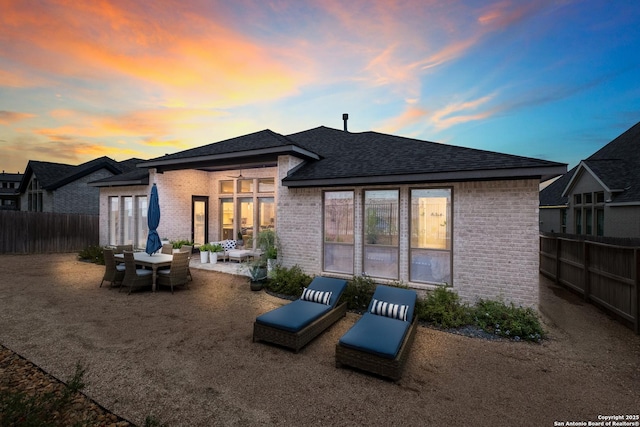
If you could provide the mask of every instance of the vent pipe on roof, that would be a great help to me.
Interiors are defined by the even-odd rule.
[[[343,118],[344,126],[344,132],[348,132],[347,123],[349,117],[348,113],[343,113],[342,118]]]

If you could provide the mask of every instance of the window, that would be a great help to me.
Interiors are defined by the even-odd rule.
[[[238,179],[237,183],[238,185],[238,192],[241,193],[249,193],[253,192],[253,183],[254,183],[253,179]]]
[[[137,224],[136,231],[137,229],[137,234],[136,247],[141,248],[146,247],[146,244],[148,232],[148,222],[147,218],[148,208],[148,203],[147,196],[136,196],[137,216]]]
[[[244,240],[253,238],[254,216],[254,209],[253,198],[250,197],[238,198],[238,208],[240,220],[240,231]]]
[[[232,180],[224,180],[220,181],[220,193],[223,194],[233,194],[233,184],[234,184]]]
[[[258,198],[258,225],[260,231],[268,229],[273,229],[275,226],[275,207],[274,198]]]
[[[363,267],[366,274],[375,277],[394,279],[398,279],[398,258],[399,250],[398,243],[399,215],[399,190],[370,190],[365,192],[364,211],[364,260]]]
[[[596,194],[595,192],[596,203],[599,204],[603,204],[605,201],[604,196],[604,192],[597,192]]]
[[[561,217],[561,233],[566,233],[567,223],[567,209],[561,209],[560,213]]]
[[[410,210],[411,237],[410,244],[410,281],[433,283],[451,283],[451,189],[412,189],[411,193]]]
[[[224,240],[236,240],[233,231],[233,221],[234,217],[233,210],[234,204],[232,198],[225,198],[220,200],[221,224],[221,238]]]
[[[573,212],[575,212],[575,233],[578,234],[582,234],[582,211],[581,209],[577,209]]]
[[[123,198],[123,244],[133,244],[134,226],[135,226],[133,212],[133,198],[129,196]]]
[[[574,197],[574,202],[577,206],[578,205],[582,204],[582,195],[580,194],[575,194]]]
[[[108,245],[117,245],[120,232],[119,209],[119,197],[109,197],[109,202],[108,200],[109,208],[108,220],[109,238]]]
[[[258,192],[261,193],[275,192],[275,187],[274,180],[273,178],[261,178],[263,179],[258,179]]]
[[[354,270],[354,191],[328,191],[324,193],[324,270],[334,272],[353,274]]]
[[[604,236],[604,210],[602,209],[596,209],[596,232],[597,236]]]
[[[583,195],[584,199],[584,203],[587,204],[592,204],[592,193],[586,193]]]
[[[593,211],[590,207],[589,209],[585,209],[585,215],[584,222],[585,230],[585,234],[590,235],[592,235],[593,221]]]

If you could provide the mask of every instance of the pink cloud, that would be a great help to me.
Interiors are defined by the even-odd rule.
[[[36,116],[33,114],[0,110],[0,124],[7,125],[11,124],[18,121],[23,120],[34,117]]]

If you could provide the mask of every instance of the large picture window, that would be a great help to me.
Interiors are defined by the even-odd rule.
[[[324,270],[334,272],[353,274],[354,267],[354,191],[329,191],[324,193]]]
[[[410,281],[414,282],[437,283],[451,283],[451,189],[412,189],[411,193],[410,210],[411,237],[410,242]]]
[[[399,229],[399,190],[369,190],[365,192],[364,211],[364,272],[369,275],[375,277],[394,279],[398,279]]]

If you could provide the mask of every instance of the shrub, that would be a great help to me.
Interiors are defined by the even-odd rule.
[[[174,249],[179,249],[184,245],[188,245],[193,246],[193,242],[189,240],[183,239],[184,240],[170,241]]]
[[[93,245],[95,246],[90,246],[83,250],[79,252],[79,258],[86,261],[92,262],[97,264],[104,265],[104,259],[103,248],[100,246]]]
[[[347,302],[347,306],[349,310],[353,310],[362,313],[366,311],[369,305],[369,303],[375,290],[376,284],[373,279],[364,274],[360,276],[356,276],[347,283],[347,286],[342,296],[342,301]]]
[[[461,304],[458,294],[449,290],[446,286],[440,286],[428,294],[426,298],[418,300],[416,304],[416,314],[420,320],[432,323],[443,328],[457,328],[471,323],[472,318],[468,306]]]
[[[475,324],[487,332],[518,341],[522,340],[538,342],[544,338],[545,333],[540,323],[536,312],[532,308],[515,307],[512,302],[509,306],[500,301],[484,300],[480,299],[475,307]]]
[[[312,282],[312,277],[304,273],[300,266],[296,265],[290,268],[288,268],[278,265],[276,265],[272,272],[272,277],[267,281],[266,288],[270,291],[275,293],[299,297],[302,293],[302,288],[307,286]]]

